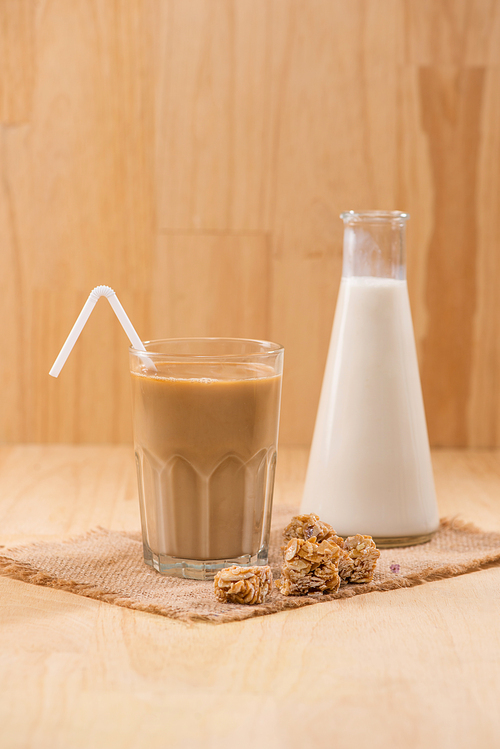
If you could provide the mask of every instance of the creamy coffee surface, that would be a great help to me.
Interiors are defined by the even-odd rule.
[[[155,363],[158,371],[153,375],[148,371],[132,372],[135,448],[139,478],[140,500],[145,542],[154,553],[182,559],[203,560],[222,560],[257,554],[262,543],[263,520],[266,508],[271,501],[276,455],[281,376],[265,365],[242,363],[182,363],[165,361]]]

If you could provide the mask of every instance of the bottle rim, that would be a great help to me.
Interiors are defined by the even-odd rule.
[[[376,223],[389,222],[404,223],[410,218],[410,214],[406,212],[398,211],[366,210],[358,211],[349,210],[341,213],[340,218],[346,223],[371,222]]]

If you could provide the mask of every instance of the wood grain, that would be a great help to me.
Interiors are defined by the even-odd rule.
[[[161,34],[160,43],[157,154],[158,228],[178,231],[182,234],[189,230],[230,232],[235,231],[262,231],[266,218],[270,176],[271,136],[270,78],[268,59],[270,44],[269,3],[249,0],[213,0],[170,0],[159,5]]]
[[[437,69],[423,67],[420,71],[420,81],[423,125],[425,132],[430,133],[430,153],[436,197],[434,202],[435,216],[427,266],[427,304],[429,317],[433,322],[429,326],[423,348],[422,382],[424,397],[434,400],[434,407],[428,410],[428,427],[435,445],[463,445],[467,443],[467,412],[462,406],[469,401],[473,340],[473,318],[476,307],[477,214],[477,184],[480,114],[483,102],[484,72],[483,68]],[[441,248],[449,243],[454,252],[442,253]],[[443,300],[443,289],[446,285],[447,293]]]
[[[365,595],[227,625],[191,625],[0,577],[0,709],[2,745],[6,749],[49,748],[100,749],[164,749],[285,747],[331,749],[334,734],[336,747],[343,749],[366,743],[367,733],[374,749],[393,746],[467,749],[471,746],[496,747],[500,740],[498,693],[500,688],[499,567],[399,591]],[[0,449],[0,543],[7,545],[66,537],[99,525],[119,530],[139,528],[133,450],[123,446],[35,446],[4,447]],[[457,515],[486,528],[499,530],[500,452],[445,450],[433,452],[440,514]],[[297,448],[279,451],[276,499],[289,503],[300,501],[308,450]]]
[[[0,4],[0,51],[2,63],[0,73],[0,123],[8,125],[17,125],[30,121],[34,83],[35,58],[34,37],[34,15],[35,5],[34,0],[3,0]]]
[[[265,236],[251,235],[181,235],[177,234],[162,234],[157,243],[152,299],[156,305],[151,315],[155,322],[152,331],[153,337],[218,336],[268,338],[268,313],[270,278],[269,269],[270,255]]]
[[[487,70],[485,81],[485,110],[478,169],[479,175],[478,207],[477,302],[474,318],[474,337],[472,350],[471,395],[467,407],[469,438],[472,444],[486,447],[500,440],[500,400],[497,385],[500,372],[500,354],[498,342],[500,338],[500,299],[494,281],[500,272],[500,253],[495,250],[498,246],[496,236],[500,229],[500,212],[498,208],[498,197],[500,193],[500,169],[490,169],[491,163],[500,162],[500,128],[492,127],[492,123],[500,114],[500,69]]]
[[[0,358],[0,383],[6,399],[0,415],[0,441],[129,442],[130,424],[126,340],[102,302],[57,383],[46,375],[92,286],[113,285],[143,338],[222,331],[277,340],[287,348],[281,442],[307,445],[311,438],[341,270],[342,226],[337,214],[350,207],[409,210],[408,277],[430,438],[437,445],[500,446],[500,310],[495,281],[499,270],[500,79],[500,4],[492,0],[133,0],[129,2],[2,0],[0,6],[0,327],[6,355]]]

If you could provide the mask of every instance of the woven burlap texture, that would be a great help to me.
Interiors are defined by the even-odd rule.
[[[250,606],[218,603],[214,595],[212,582],[193,581],[159,575],[143,563],[141,535],[136,532],[117,532],[99,528],[81,536],[60,542],[43,542],[6,550],[0,557],[0,574],[30,583],[59,589],[112,604],[186,621],[231,622],[370,592],[392,590],[467,573],[492,564],[500,564],[500,533],[484,532],[462,521],[444,519],[432,540],[419,546],[382,550],[373,582],[342,587],[337,594],[293,597],[285,597],[275,590],[265,604]],[[279,576],[281,532],[293,513],[288,508],[278,507],[274,513],[270,553],[270,562],[275,580]]]

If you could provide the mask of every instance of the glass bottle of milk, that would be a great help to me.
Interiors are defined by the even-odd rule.
[[[343,272],[312,445],[301,511],[316,513],[344,536],[360,533],[372,535],[380,547],[405,546],[428,541],[439,523],[429,446],[406,279],[405,228],[409,215],[401,212],[349,212],[341,214],[345,226]]]

